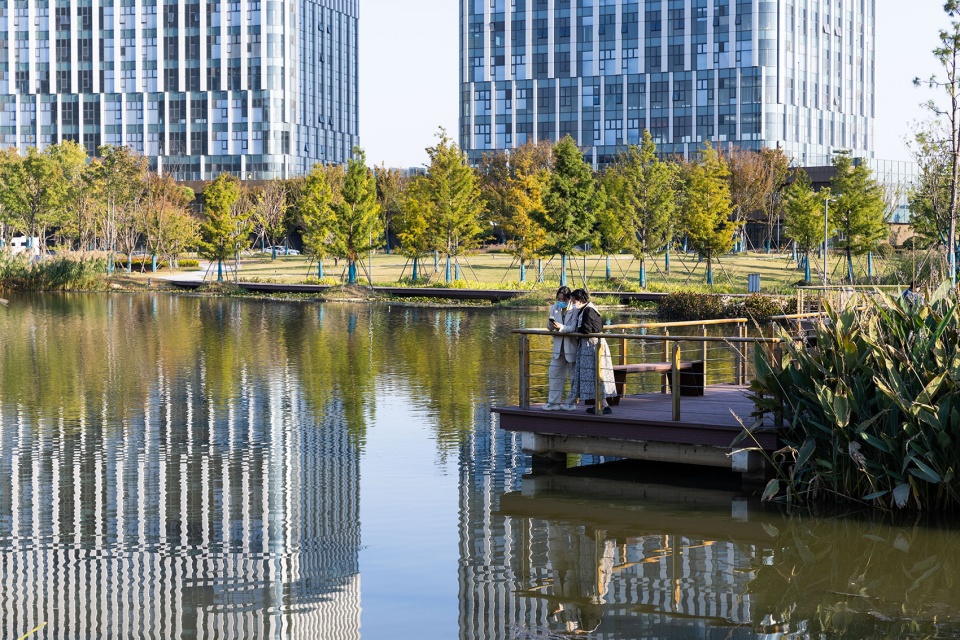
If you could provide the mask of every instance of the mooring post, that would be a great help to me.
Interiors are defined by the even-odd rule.
[[[671,364],[671,382],[672,404],[672,413],[674,421],[680,421],[680,363],[681,359],[680,346],[679,341],[674,347]]]
[[[521,409],[528,410],[530,406],[530,340],[528,335],[524,334],[520,336],[519,355],[519,382],[520,386],[519,395],[519,405]]]

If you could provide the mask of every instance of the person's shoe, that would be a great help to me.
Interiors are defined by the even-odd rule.
[[[541,406],[541,410],[546,411],[557,411],[560,409],[560,405],[552,403],[548,403]]]
[[[603,408],[602,415],[608,415],[612,413],[612,409],[608,406]],[[595,407],[591,407],[586,410],[587,414],[595,415],[596,411],[595,412]]]
[[[575,411],[576,407],[576,405],[571,403],[567,404],[560,404],[559,407],[560,410],[570,412]]]

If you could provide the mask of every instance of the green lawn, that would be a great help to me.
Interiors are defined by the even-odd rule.
[[[747,290],[748,274],[760,274],[762,292],[788,292],[804,275],[788,254],[747,253],[726,256],[714,262],[714,292],[742,292]],[[631,256],[614,256],[610,258],[611,282],[606,281],[606,258],[601,256],[579,256],[568,260],[568,284],[582,286],[584,270],[591,290],[638,290],[638,262]],[[460,258],[462,282],[454,286],[484,288],[516,288],[520,286],[520,270],[513,256],[496,253],[478,253]],[[705,286],[706,262],[698,262],[696,254],[675,253],[671,257],[671,273],[666,273],[664,255],[647,261],[648,290],[667,291],[680,289],[711,290]],[[308,256],[278,256],[276,261],[266,255],[242,258],[239,279],[278,282],[295,282],[316,281],[317,272],[316,263]],[[411,263],[401,255],[378,253],[373,257],[372,276],[375,285],[408,284],[412,273]],[[433,256],[421,261],[419,285],[443,286],[445,280],[445,263],[442,255],[435,271]],[[898,261],[876,259],[873,274],[903,282],[909,280],[909,275],[897,273]],[[331,258],[324,261],[324,282],[334,283],[346,278],[346,263],[342,259],[337,266]],[[846,260],[837,252],[831,252],[829,282],[839,285],[846,274]],[[544,281],[548,287],[556,286],[560,278],[560,258],[544,261]],[[855,262],[855,271],[858,277],[866,277],[866,258]],[[818,261],[814,259],[813,282],[819,285],[822,277]],[[536,281],[536,265],[527,268],[528,287]],[[359,270],[362,285],[368,283],[365,263]]]

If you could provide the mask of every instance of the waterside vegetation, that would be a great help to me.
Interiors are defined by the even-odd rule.
[[[885,509],[956,510],[960,507],[960,479],[957,474],[960,457],[960,320],[955,293],[947,283],[927,299],[878,295],[863,308],[829,309],[827,321],[816,324],[808,341],[785,340],[781,356],[759,352],[756,361],[757,376],[750,386],[758,414],[769,414],[782,422],[782,448],[773,458],[778,474],[767,486],[765,498],[779,497],[791,504],[808,504],[819,500],[861,502]]]

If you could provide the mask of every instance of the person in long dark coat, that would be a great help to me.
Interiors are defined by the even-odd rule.
[[[617,395],[610,350],[604,338],[588,338],[580,337],[578,345],[577,356],[572,385],[571,394],[584,400],[596,400],[596,406],[605,414],[613,413],[605,399]],[[578,310],[578,334],[596,334],[603,332],[603,321],[595,305],[589,302],[589,296],[585,290],[577,289],[571,293],[571,300]],[[597,349],[602,347],[600,377],[602,381],[602,397],[597,400]],[[587,413],[595,413],[595,408],[587,408]]]

